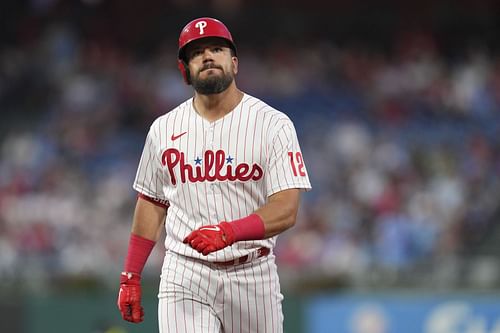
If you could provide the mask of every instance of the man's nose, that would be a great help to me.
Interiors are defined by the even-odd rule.
[[[213,61],[213,54],[209,48],[205,48],[203,51],[202,56],[203,61]]]

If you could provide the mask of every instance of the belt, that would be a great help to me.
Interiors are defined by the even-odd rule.
[[[266,247],[261,247],[254,252],[249,254],[238,258],[223,262],[212,262],[215,264],[223,266],[230,266],[242,264],[250,261],[254,259],[266,256],[270,253],[270,249]]]

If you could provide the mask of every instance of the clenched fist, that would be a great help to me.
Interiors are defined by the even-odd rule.
[[[122,272],[120,278],[120,286],[117,303],[119,309],[124,320],[135,323],[139,323],[143,321],[144,315],[144,311],[141,305],[141,284],[140,282],[141,278],[138,274],[126,272]]]
[[[222,249],[233,244],[235,240],[234,232],[232,226],[227,222],[222,222],[216,225],[210,225],[201,227],[193,231],[185,238],[183,242],[190,245],[194,249],[204,255],[208,255],[208,254]]]

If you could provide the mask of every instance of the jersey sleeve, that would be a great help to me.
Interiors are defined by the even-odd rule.
[[[155,201],[168,205],[168,200],[165,196],[163,191],[164,185],[164,179],[159,155],[155,141],[155,138],[152,129],[148,133],[138,167],[135,179],[132,187],[138,192],[144,196],[150,198]]]
[[[295,129],[292,122],[288,119],[272,138],[271,145],[268,150],[269,152],[269,160],[266,180],[267,196],[286,189],[297,188],[306,190],[310,190],[311,186]]]

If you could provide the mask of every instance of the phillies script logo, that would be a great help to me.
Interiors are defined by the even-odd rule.
[[[256,181],[262,178],[263,174],[263,169],[256,163],[251,166],[246,163],[241,163],[233,167],[230,163],[226,163],[226,156],[224,150],[218,150],[215,152],[211,150],[206,151],[203,157],[202,163],[204,167],[200,165],[193,166],[190,164],[186,163],[185,154],[174,148],[169,148],[162,153],[162,164],[167,167],[173,185],[176,185],[177,181],[175,174],[175,169],[178,168],[182,183],[186,183],[186,181],[193,182],[213,181],[217,180],[222,181],[228,180],[233,181],[237,180],[242,181],[254,180]]]

